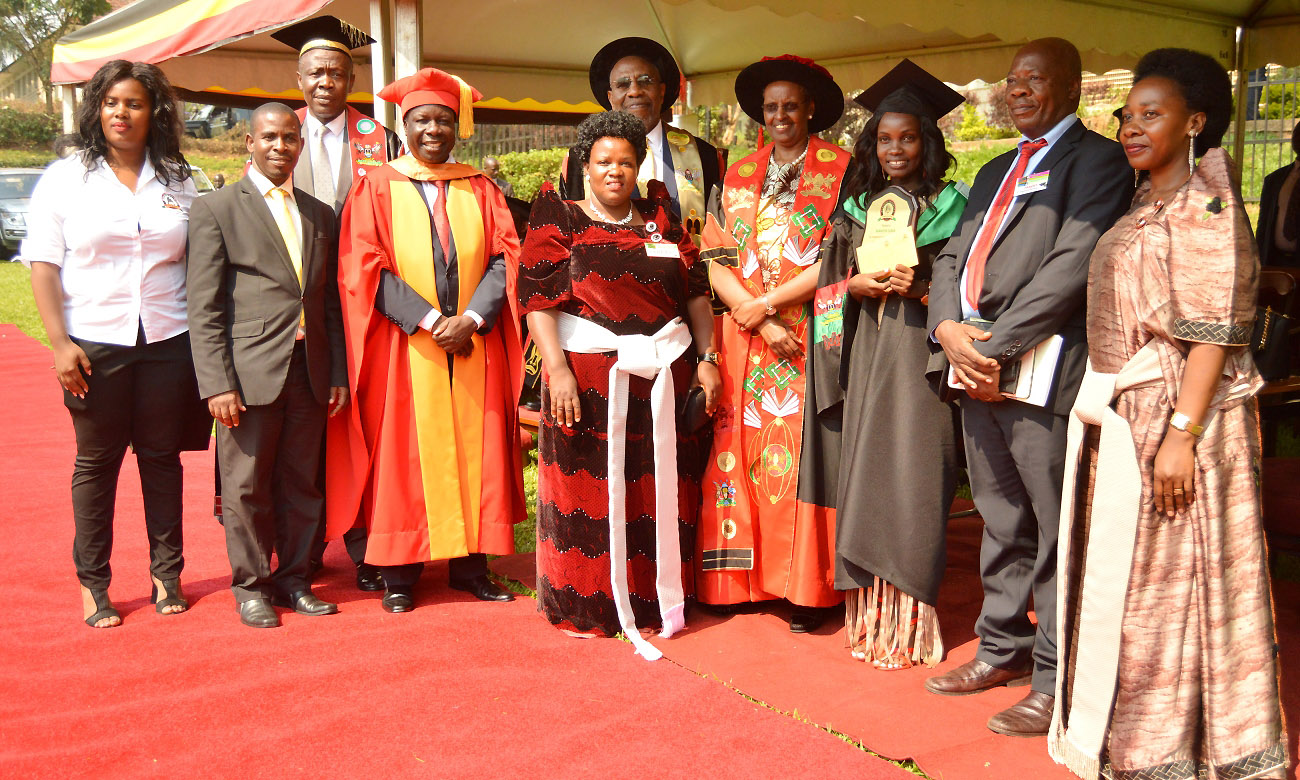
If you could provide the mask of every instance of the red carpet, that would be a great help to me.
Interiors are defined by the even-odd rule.
[[[991,733],[985,726],[989,716],[1021,699],[1029,688],[1002,688],[971,696],[943,697],[924,692],[923,681],[936,672],[921,666],[897,672],[881,672],[851,658],[844,644],[844,627],[838,613],[814,634],[798,636],[788,632],[788,609],[755,604],[755,610],[721,619],[698,610],[691,613],[686,631],[670,640],[653,640],[668,658],[695,672],[722,681],[767,704],[855,738],[872,751],[891,758],[913,758],[928,775],[946,780],[1026,778],[1062,779],[1074,777],[1048,757],[1046,739],[1012,738]],[[954,520],[950,523],[948,565],[938,607],[944,640],[950,652],[938,671],[950,669],[975,657],[976,644],[973,629],[982,598],[977,562],[982,523],[977,517]],[[1300,583],[1279,582],[1274,590],[1284,674],[1283,704],[1290,717],[1289,750],[1295,772],[1300,695],[1296,659],[1300,659]],[[532,586],[535,577],[531,557],[516,556],[496,562],[496,569]]]
[[[158,616],[148,603],[147,555],[135,462],[128,454],[120,482],[112,595],[126,622],[119,628],[93,631],[80,621],[80,599],[70,558],[72,530],[68,484],[74,448],[71,427],[49,370],[50,352],[8,325],[0,325],[0,514],[8,528],[0,556],[5,638],[0,651],[0,778],[202,778],[611,777],[626,774],[659,777],[912,777],[812,726],[757,706],[719,684],[667,662],[644,663],[621,641],[570,639],[543,621],[527,598],[505,605],[480,603],[445,587],[445,564],[426,571],[415,612],[394,617],[381,611],[377,598],[355,592],[342,550],[332,545],[319,595],[341,603],[341,615],[309,618],[282,612],[284,626],[273,631],[244,628],[234,612],[221,528],[210,518],[211,453],[186,455],[186,567],[183,581],[193,609],[180,616]],[[694,635],[667,646],[689,648]]]

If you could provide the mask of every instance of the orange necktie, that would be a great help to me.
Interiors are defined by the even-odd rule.
[[[978,303],[982,291],[986,262],[1014,196],[1015,186],[1024,174],[1031,156],[1047,145],[1047,140],[1041,140],[1022,142],[1019,147],[1019,155],[1011,173],[1003,182],[984,221],[983,229],[969,254],[966,269],[966,298],[971,308],[978,312]]]

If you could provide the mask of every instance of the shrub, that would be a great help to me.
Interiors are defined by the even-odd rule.
[[[7,145],[25,147],[48,147],[61,130],[61,119],[50,113],[35,111],[22,111],[6,105],[0,107],[0,137]]]
[[[528,201],[533,200],[541,188],[543,182],[548,181],[558,186],[561,164],[567,149],[562,147],[547,149],[537,149],[524,152],[511,152],[497,155],[502,176],[512,185],[515,197]]]
[[[955,133],[956,139],[962,141],[1008,138],[1015,137],[1020,133],[1013,127],[1002,127],[990,126],[984,119],[975,105],[968,102],[963,107],[962,121],[957,125]]]
[[[1290,119],[1300,116],[1300,97],[1293,85],[1278,84],[1267,86],[1267,116],[1262,111],[1260,118],[1267,119]],[[1288,86],[1292,86],[1292,89],[1288,90]]]

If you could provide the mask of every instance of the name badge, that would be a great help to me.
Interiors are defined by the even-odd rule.
[[[1040,191],[1046,189],[1048,185],[1050,171],[1044,171],[1023,177],[1016,183],[1014,195],[1018,197]]]
[[[680,251],[678,246],[673,243],[664,243],[651,241],[645,244],[646,253],[648,257],[680,258]]]

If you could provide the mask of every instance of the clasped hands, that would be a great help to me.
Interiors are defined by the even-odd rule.
[[[935,330],[934,336],[944,351],[956,378],[965,388],[969,397],[986,402],[1000,402],[1005,399],[1000,390],[1000,364],[993,358],[984,356],[973,347],[974,341],[988,341],[992,334],[977,327],[960,323],[953,320],[944,320]]]
[[[479,325],[471,318],[464,315],[458,315],[449,317],[444,317],[436,324],[431,332],[431,336],[436,344],[447,353],[460,357],[467,357],[472,354],[473,348],[472,337]]]
[[[801,355],[803,351],[802,345],[779,315],[767,315],[767,306],[756,298],[751,298],[732,309],[731,316],[741,331],[753,330],[768,344],[774,355],[783,359],[792,359]]]
[[[892,293],[909,298],[915,279],[915,268],[899,264],[887,274],[876,275],[859,273],[849,278],[848,292],[859,300],[866,298],[883,298]]]

